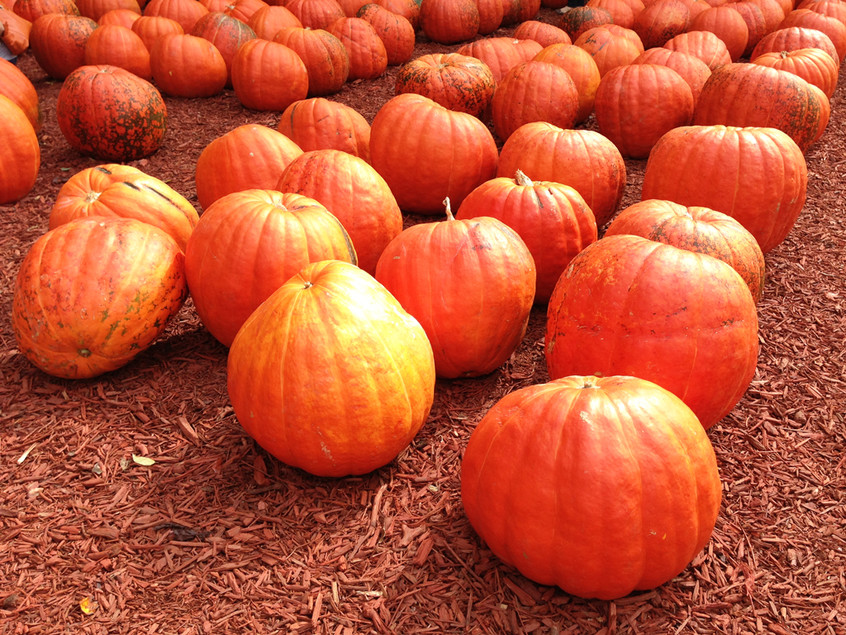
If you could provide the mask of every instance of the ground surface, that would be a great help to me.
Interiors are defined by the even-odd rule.
[[[768,278],[759,308],[761,350],[756,378],[737,408],[710,431],[724,484],[723,503],[711,543],[679,577],[657,589],[613,602],[581,600],[529,581],[501,563],[480,543],[463,515],[459,494],[459,457],[474,426],[496,399],[517,388],[547,380],[542,357],[544,314],[535,309],[524,344],[503,368],[480,379],[438,382],[432,415],[413,444],[394,463],[363,478],[319,479],[291,469],[266,455],[243,433],[228,402],[225,381],[226,350],[203,329],[189,302],[159,342],[125,368],[93,381],[63,381],[36,371],[17,350],[9,319],[14,277],[28,246],[46,229],[50,206],[61,184],[76,171],[99,163],[69,149],[55,122],[56,83],[47,79],[29,56],[20,61],[41,95],[46,121],[42,135],[43,164],[34,192],[0,212],[0,633],[389,633],[595,633],[846,633],[846,384],[844,263],[846,259],[846,135],[842,117],[843,82],[832,100],[833,119],[821,141],[806,154],[811,178],[807,205],[788,239],[767,256]],[[210,100],[168,100],[170,128],[161,151],[135,164],[196,202],[192,171],[198,154],[212,139],[244,122],[276,125],[278,113],[247,112],[228,91]],[[370,120],[391,91],[395,67],[380,81],[351,83],[336,98],[357,108]],[[639,200],[643,162],[631,161],[624,205]],[[156,459],[150,468],[133,463],[132,454]]]

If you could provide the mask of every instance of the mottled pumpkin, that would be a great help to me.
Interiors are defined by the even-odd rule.
[[[376,266],[375,276],[423,327],[432,345],[437,375],[444,378],[471,377],[488,374],[503,364],[523,341],[535,293],[536,271],[531,252],[518,234],[500,220],[486,216],[457,220],[452,215],[446,200],[447,220],[415,224],[404,230],[387,245]]]
[[[574,41],[574,45],[581,47],[593,57],[601,76],[613,68],[629,64],[643,51],[643,44],[639,45],[632,39],[611,29],[612,24],[592,28],[585,31]]]
[[[758,323],[755,302],[745,281],[731,266],[714,257],[631,235],[615,235],[602,238],[576,256],[558,281],[548,304],[545,353],[549,376],[553,379],[575,374],[631,375],[654,382],[678,396],[690,407],[707,430],[735,407],[754,376],[758,351]]]
[[[43,234],[32,246],[23,260],[16,280],[12,310],[12,323],[19,351],[33,364],[48,374],[69,379],[93,377],[125,365],[154,342],[181,307],[187,295],[183,253],[175,241],[161,229],[136,219],[93,217],[73,220]]]
[[[479,119],[467,113],[452,111],[421,95],[407,93],[394,96],[379,109],[371,124],[371,163],[389,185],[402,211],[425,214],[443,214],[443,200],[448,196],[455,206],[476,186],[495,176],[497,165],[497,148],[492,133]]]
[[[784,240],[795,222],[806,200],[808,175],[806,163],[801,150],[789,136],[774,128],[713,126],[683,126],[665,134],[652,150],[644,174],[641,196],[645,199],[667,199],[683,205],[707,207],[732,216],[754,235],[765,254]],[[766,180],[760,175],[770,175]]]
[[[148,156],[157,150],[163,141],[167,122],[167,109],[160,93],[152,84],[121,68],[108,65],[81,66],[64,80],[57,98],[56,113],[60,129],[73,149],[92,157],[109,161],[126,162]]]
[[[391,462],[411,441],[426,421],[434,399],[435,373],[432,348],[422,327],[375,278],[353,265],[335,259],[309,264],[285,283],[252,313],[236,336],[229,353],[227,369],[228,394],[239,422],[257,443],[282,462],[320,476],[342,476],[368,473]]]
[[[764,53],[750,61],[753,63],[791,72],[821,89],[827,97],[831,98],[837,85],[839,73],[839,68],[835,60],[827,53],[821,49],[815,47]]]
[[[413,54],[416,41],[414,29],[408,19],[374,3],[370,2],[363,5],[359,10],[356,16],[370,23],[385,47],[388,65],[397,65],[402,64],[410,60]]]
[[[80,12],[74,0],[16,0],[12,5],[12,9],[15,14],[28,21],[33,22],[43,15],[50,14],[80,15]]]
[[[514,32],[515,39],[529,39],[538,42],[543,48],[554,44],[572,44],[572,38],[562,29],[551,24],[535,20],[529,20],[518,25]]]
[[[456,53],[433,53],[420,56],[404,64],[396,75],[395,94],[414,93],[425,96],[451,110],[468,113],[481,118],[489,107],[496,85],[496,81],[490,68],[478,58]]]
[[[285,192],[294,192],[313,198],[322,204],[337,217],[347,231],[357,253],[359,267],[371,274],[375,271],[376,263],[388,243],[402,231],[403,221],[401,211],[385,179],[366,161],[340,150],[324,149],[305,152],[292,160],[280,177],[274,189]]]
[[[728,215],[703,206],[685,206],[667,200],[648,199],[633,204],[619,212],[605,230],[604,235],[631,234],[715,257],[732,266],[743,278],[756,302],[761,298],[765,276],[765,259],[756,239],[739,221]]]
[[[197,20],[190,33],[208,40],[219,50],[226,64],[228,76],[227,86],[231,86],[231,74],[232,64],[236,54],[243,44],[257,37],[255,33],[246,23],[223,12],[210,12]]]
[[[533,256],[536,270],[535,304],[544,304],[548,301],[556,282],[571,260],[588,245],[597,240],[597,227],[594,215],[582,196],[570,186],[550,181],[532,181],[519,170],[513,177],[498,177],[485,182],[473,190],[462,202],[456,213],[456,219],[463,220],[484,216],[496,218],[515,230],[520,236]]]
[[[96,22],[87,17],[57,13],[49,13],[38,18],[33,22],[29,37],[30,49],[36,61],[49,77],[62,81],[74,70],[85,64],[85,44],[88,38],[98,26]]]
[[[299,194],[269,190],[249,189],[232,193],[218,199],[206,210],[188,242],[185,264],[186,275],[193,302],[203,324],[216,339],[226,346],[230,346],[237,332],[252,312],[280,286],[307,264],[321,260],[336,259],[356,264],[356,255],[348,234],[339,221],[322,205],[313,199]]]
[[[557,26],[566,32],[572,41],[576,40],[581,34],[589,29],[615,22],[610,12],[604,8],[584,5],[582,6],[574,6],[562,14],[556,26]]]
[[[198,213],[187,199],[160,180],[132,166],[117,164],[103,164],[78,171],[63,184],[56,196],[49,217],[49,228],[52,229],[78,218],[97,216],[133,218],[156,226],[168,233],[184,252],[188,240],[199,219]]]
[[[713,446],[693,413],[680,399],[652,383],[635,377],[572,376],[516,390],[496,402],[474,429],[461,461],[461,501],[471,525],[495,555],[530,579],[542,585],[557,585],[569,594],[586,598],[617,599],[634,591],[654,588],[676,577],[709,542],[720,508],[721,485]]]

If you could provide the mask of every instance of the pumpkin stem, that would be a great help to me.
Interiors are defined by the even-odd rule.
[[[306,280],[303,285],[303,289],[307,289],[313,287],[313,283],[310,281]]]
[[[443,202],[448,221],[455,220],[454,216],[451,210],[450,200],[447,195]]]
[[[515,175],[515,180],[518,185],[523,186],[532,186],[533,182],[528,178],[526,174],[519,169],[517,169]]]

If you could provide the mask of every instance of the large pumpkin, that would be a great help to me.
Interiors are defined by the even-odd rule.
[[[495,176],[497,165],[497,147],[491,132],[480,120],[470,114],[448,110],[427,97],[410,92],[393,97],[381,107],[372,121],[370,145],[372,164],[389,185],[401,209],[407,212],[435,215],[443,213],[443,200],[448,196],[455,206],[476,186]]]
[[[606,228],[604,236],[620,234],[632,234],[685,249],[707,254],[722,260],[733,267],[746,282],[756,302],[761,298],[765,275],[765,261],[763,253],[754,236],[735,219],[723,213],[701,206],[686,206],[660,199],[648,199],[633,204],[621,211]]]
[[[358,265],[372,275],[378,260],[386,245],[402,231],[403,221],[401,211],[388,185],[379,173],[364,160],[341,150],[323,149],[306,152],[294,159],[281,175],[274,189],[285,192],[294,192],[313,198],[322,204],[337,217],[349,234],[358,256]]]
[[[547,302],[558,279],[573,257],[597,239],[597,227],[594,215],[578,191],[567,185],[550,181],[532,181],[519,170],[513,177],[498,177],[481,184],[466,197],[456,212],[456,218],[463,220],[485,216],[496,218],[515,230],[524,241],[534,259],[536,271],[535,303],[543,304]]]
[[[390,462],[408,445],[425,422],[434,399],[435,371],[432,349],[424,330],[375,278],[352,264],[332,259],[309,264],[285,283],[252,313],[238,333],[230,349],[228,361],[228,392],[239,422],[257,443],[283,462],[320,476],[341,476],[367,473]]]
[[[782,242],[793,226],[806,200],[808,174],[806,162],[799,147],[784,133],[774,128],[714,126],[682,126],[665,134],[654,147],[646,166],[642,187],[642,198],[670,200],[683,205],[707,207],[732,216],[754,235],[764,254]],[[770,175],[764,181],[760,175]]]
[[[4,95],[23,110],[36,133],[41,131],[43,120],[38,94],[31,80],[14,64],[0,57],[0,95]]]
[[[33,22],[29,37],[30,48],[36,61],[49,77],[60,80],[64,79],[74,70],[85,64],[85,45],[88,38],[98,26],[95,21],[83,16],[60,13],[48,13],[39,17]]]
[[[64,183],[57,194],[50,212],[49,228],[53,229],[76,218],[96,216],[111,216],[133,218],[156,226],[167,232],[184,251],[189,238],[199,219],[199,215],[189,201],[162,181],[132,166],[116,164],[105,164],[79,170]]]
[[[35,184],[41,163],[41,155],[37,135],[25,112],[14,101],[0,93],[0,136],[3,140],[4,150],[0,156],[0,204],[10,203],[18,200],[30,192]]]
[[[292,102],[282,113],[279,120],[278,131],[293,141],[304,151],[323,149],[338,149],[370,162],[369,144],[370,136],[370,124],[359,111],[340,102],[320,97],[313,97]]]
[[[60,129],[71,147],[84,154],[109,161],[127,162],[147,156],[158,150],[164,138],[167,120],[167,109],[160,93],[152,84],[124,69],[108,65],[93,65],[79,67],[65,79],[59,92],[56,105],[56,113]]]
[[[461,463],[461,499],[470,524],[498,557],[538,584],[557,585],[568,593],[586,598],[615,599],[635,591],[654,588],[677,576],[707,544],[715,524],[721,499],[721,485],[714,451],[707,436],[691,410],[675,396],[652,383],[633,377],[608,377],[572,376],[511,392],[494,405],[476,427],[468,443]]]
[[[680,397],[696,414],[705,428],[711,427],[736,405],[754,376],[758,350],[758,323],[755,302],[743,278],[729,265],[717,258],[631,235],[610,235],[591,245],[574,258],[557,283],[548,305],[545,355],[551,379],[573,374],[632,375],[653,381]]]
[[[563,129],[545,122],[535,122],[520,126],[502,146],[497,176],[513,177],[518,169],[523,171],[530,179],[538,181],[552,181],[570,185],[580,193],[592,211],[599,227],[605,224],[618,208],[626,183],[626,167],[624,159],[617,148],[608,138],[596,131],[581,129]]]
[[[535,265],[530,251],[518,234],[498,219],[485,216],[456,221],[452,216],[447,203],[447,220],[413,225],[406,229],[387,245],[377,264],[375,276],[412,316],[418,319],[429,337],[434,353],[436,371],[439,376],[449,378],[479,376],[492,372],[509,358],[521,342],[525,333],[535,294]]]
[[[323,206],[313,199],[302,195],[268,190],[251,189],[229,194],[215,201],[204,213],[188,244],[185,264],[186,276],[196,310],[204,325],[215,338],[226,346],[230,346],[238,330],[253,311],[280,286],[307,264],[320,260],[335,259],[356,263],[356,255],[349,237],[340,222]]]
[[[150,345],[164,330],[169,320],[181,307],[187,295],[183,253],[175,241],[161,229],[136,219],[93,217],[73,220],[43,234],[32,246],[23,261],[16,280],[12,311],[12,320],[18,348],[36,366],[51,375],[66,378],[90,378],[121,367]]]

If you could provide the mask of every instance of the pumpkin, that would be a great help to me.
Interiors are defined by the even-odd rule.
[[[585,598],[616,599],[635,591],[655,588],[677,576],[708,543],[719,513],[721,485],[713,446],[692,411],[675,396],[651,382],[628,376],[597,377],[572,376],[514,391],[496,402],[474,429],[461,460],[461,500],[471,526],[496,556],[539,584],[558,586],[568,593]]]
[[[645,51],[632,61],[632,64],[657,64],[666,66],[677,72],[686,82],[690,88],[695,104],[701,91],[711,72],[707,65],[700,59],[690,54],[661,47],[654,47]]]
[[[157,16],[169,18],[179,23],[185,33],[192,33],[194,27],[200,18],[208,14],[209,10],[203,5],[195,0],[149,0],[144,7],[142,12],[144,16]]]
[[[477,118],[467,113],[448,110],[427,97],[410,92],[392,97],[377,112],[371,124],[370,148],[372,165],[387,182],[402,211],[431,215],[443,213],[443,200],[448,197],[457,206],[475,186],[495,176],[498,161],[496,144],[490,130]]]
[[[30,49],[37,63],[51,79],[63,80],[74,70],[85,64],[85,45],[89,37],[99,25],[88,17],[58,13],[48,13],[38,18],[33,22],[29,37]]]
[[[134,22],[141,18],[140,10],[136,12],[130,9],[116,8],[107,11],[101,15],[97,22],[99,26],[110,25],[124,26],[131,29]]]
[[[415,43],[415,31],[408,19],[370,1],[360,8],[356,15],[371,24],[385,47],[388,65],[398,65],[409,61],[413,55]]]
[[[706,430],[720,420],[737,404],[754,376],[758,351],[758,323],[755,302],[743,278],[729,265],[717,258],[632,235],[611,235],[591,244],[575,257],[559,279],[548,304],[544,354],[551,380],[573,374],[631,375],[654,382],[681,398],[695,413]]]
[[[140,16],[141,10],[137,0],[74,0],[80,14],[97,21],[108,12],[114,10],[128,10]]]
[[[572,44],[572,38],[562,29],[554,25],[536,20],[528,20],[518,25],[513,34],[515,39],[526,40],[533,40],[539,43],[543,48],[554,44]]]
[[[94,65],[79,67],[65,79],[57,97],[56,114],[60,129],[71,147],[83,154],[109,161],[127,162],[147,156],[155,152],[163,142],[167,120],[167,110],[162,96],[152,84],[124,69],[108,65]]]
[[[764,16],[765,28],[764,30],[766,34],[770,33],[778,29],[780,24],[783,20],[787,11],[781,7],[780,0],[749,0],[760,9]]]
[[[396,75],[395,94],[416,93],[427,97],[448,109],[467,113],[481,118],[488,110],[496,85],[496,81],[490,68],[478,58],[456,53],[433,53],[420,56],[404,64]]]
[[[581,47],[593,57],[601,76],[613,68],[629,64],[643,51],[643,44],[639,45],[632,39],[610,28],[615,25],[605,25],[589,29],[583,33],[574,41],[574,45]]]
[[[846,6],[843,6],[839,0],[802,0],[794,7],[798,9],[808,9],[827,16],[833,17],[846,24]]]
[[[715,257],[732,266],[743,278],[756,302],[761,298],[765,276],[765,259],[756,239],[740,222],[726,214],[701,206],[685,206],[666,200],[648,199],[633,204],[621,211],[606,228],[604,235],[631,234]]]
[[[670,131],[659,140],[651,153],[644,173],[642,195],[643,199],[664,199],[688,206],[703,206],[728,214],[740,222],[755,237],[764,253],[771,250],[787,236],[805,203],[808,177],[807,166],[801,150],[789,136],[776,128],[734,127],[713,125],[683,127]],[[761,179],[761,174],[771,175],[766,179]]]
[[[31,80],[14,64],[0,57],[0,94],[7,97],[23,111],[36,133],[41,131],[43,119],[38,94]]]
[[[183,33],[169,33],[158,37],[151,49],[150,55],[152,76],[163,93],[170,96],[191,98],[202,97],[209,97],[219,94],[226,85],[228,75],[225,61],[221,53],[211,42],[201,37]],[[156,18],[163,20],[167,18]]]
[[[557,280],[575,255],[597,240],[597,227],[594,215],[581,195],[570,186],[550,181],[532,181],[518,169],[514,177],[497,177],[478,186],[462,202],[456,213],[456,219],[463,220],[485,216],[498,219],[516,231],[532,254],[536,270],[535,303],[546,304]]]
[[[31,124],[26,113],[10,97],[0,94],[0,136],[3,140],[4,150],[0,159],[0,204],[12,203],[22,198],[31,191],[35,184],[41,163],[40,148],[35,130]]]
[[[511,68],[523,62],[530,60],[541,51],[542,46],[533,40],[522,40],[505,37],[490,37],[475,40],[462,45],[455,52],[459,54],[477,58],[490,68],[496,82],[500,81]]]
[[[563,128],[574,127],[580,104],[578,90],[568,72],[556,64],[535,60],[531,60],[517,65],[508,71],[496,87],[491,102],[491,120],[496,134],[503,142],[518,128],[523,124],[535,121],[544,121]]]
[[[675,36],[666,42],[663,47],[675,51],[680,51],[693,55],[706,63],[711,71],[731,62],[731,55],[725,43],[715,34],[709,31],[689,31]]]
[[[289,47],[299,55],[307,68],[309,84],[308,96],[321,96],[338,92],[348,79],[350,70],[350,59],[346,47],[336,36],[323,29],[313,29],[294,27],[286,27],[278,31],[273,40]]]
[[[540,9],[542,0],[503,0],[504,11],[502,25],[507,26],[524,22],[533,19],[537,16]]]
[[[807,81],[790,72],[761,65],[746,63],[732,63],[714,70],[704,85],[697,101],[692,123],[699,125],[721,124],[731,126],[772,127],[786,132],[804,152],[815,140],[822,121],[824,105]]]
[[[47,232],[35,241],[23,260],[16,279],[12,309],[12,323],[19,350],[33,364],[48,374],[64,378],[89,378],[120,368],[152,344],[182,306],[187,294],[184,271],[184,256],[176,242],[159,227],[131,218],[92,217],[75,219]]]
[[[141,38],[148,50],[152,53],[153,46],[160,37],[170,34],[183,34],[184,31],[180,23],[172,19],[161,16],[148,16],[142,15],[132,24],[131,29],[134,32]]]
[[[846,56],[846,24],[835,18],[807,9],[794,9],[785,15],[784,20],[780,23],[779,28],[800,27],[815,29],[821,31],[830,38],[836,50],[840,63]]]
[[[593,212],[598,226],[603,226],[613,215],[620,203],[626,183],[626,167],[624,159],[617,148],[607,137],[596,131],[581,129],[563,129],[545,122],[536,122],[522,125],[503,143],[496,176],[512,177],[519,168],[533,181],[552,181],[571,186],[579,192]]]
[[[479,10],[475,0],[421,0],[420,25],[423,32],[432,42],[443,44],[455,44],[473,39],[479,33],[480,21]]]
[[[369,2],[369,0],[337,0],[343,11],[345,16],[350,17],[354,17],[363,6]]]
[[[250,109],[264,111],[282,111],[294,102],[306,98],[308,91],[308,72],[300,57],[291,49],[279,43],[256,38],[243,43],[234,56],[231,68],[231,80],[236,97],[243,106]]]
[[[678,73],[667,66],[655,64],[630,64],[612,69],[603,76],[595,95],[594,110],[599,132],[611,140],[625,157],[646,158],[654,145],[663,134],[676,127],[690,124],[694,110],[694,99],[689,85]],[[655,92],[661,92],[661,101],[654,98]]]
[[[188,240],[199,219],[199,215],[189,201],[162,181],[132,166],[116,164],[104,164],[79,170],[61,186],[50,211],[49,228],[53,229],[78,218],[97,216],[133,218],[156,226],[168,233],[184,252]]]
[[[282,5],[291,11],[300,21],[303,27],[316,30],[325,29],[336,20],[345,16],[343,9],[336,0],[285,0]]]
[[[503,0],[476,0],[477,8],[479,12],[479,20],[478,35],[489,35],[495,31],[502,25],[505,9],[503,5]]]
[[[727,5],[712,7],[702,12],[691,20],[689,30],[694,31],[707,31],[712,32],[716,35],[725,43],[733,62],[737,62],[743,54],[749,42],[749,30],[741,14],[732,7]]]
[[[188,243],[185,262],[186,278],[197,313],[206,329],[225,346],[230,346],[240,328],[252,312],[280,286],[307,264],[321,260],[336,259],[356,264],[356,254],[346,231],[338,220],[323,205],[306,196],[269,190],[249,189],[228,194],[215,201],[204,213]]]
[[[457,220],[451,215],[448,198],[446,202],[447,220],[418,224],[408,227],[387,245],[376,265],[375,277],[423,327],[432,345],[437,375],[444,378],[473,377],[488,374],[503,364],[523,341],[534,298],[536,273],[532,255],[518,234],[498,219],[486,216]]]
[[[645,8],[644,3],[639,0],[587,0],[586,6],[603,9],[609,12],[613,23],[629,29],[633,29],[636,16]]]
[[[375,0],[376,4],[396,14],[404,17],[409,20],[412,26],[416,31],[419,28],[420,18],[420,12],[421,2],[418,0]]]
[[[733,9],[738,12],[747,26],[748,38],[747,44],[742,53],[742,57],[749,58],[755,47],[763,36],[768,33],[765,16],[760,6],[748,0],[742,0],[735,2],[729,2],[724,5]]]
[[[324,149],[305,152],[291,161],[280,177],[274,189],[285,192],[294,192],[313,198],[322,204],[337,217],[347,231],[357,253],[359,266],[369,273],[373,273],[380,255],[388,243],[402,231],[403,221],[400,209],[388,185],[380,174],[364,160],[342,151],[333,149]]]
[[[327,31],[337,37],[347,50],[349,61],[349,69],[348,80],[365,79],[374,79],[385,73],[388,63],[387,51],[383,42],[372,25],[367,20],[357,17],[342,17],[337,20],[327,27]]]
[[[422,327],[376,279],[354,265],[334,259],[309,264],[288,280],[252,313],[235,337],[228,355],[227,382],[229,397],[239,422],[258,444],[282,462],[320,476],[342,476],[367,473],[387,464],[406,448],[428,417],[434,398],[435,374],[432,348]]]
[[[548,62],[559,66],[569,74],[577,89],[579,102],[575,120],[577,124],[585,121],[593,111],[596,91],[601,79],[600,71],[592,55],[583,48],[572,44],[561,44],[548,45],[538,53],[533,59],[537,61]]]
[[[768,52],[790,51],[805,48],[818,48],[830,55],[839,68],[840,60],[836,49],[830,38],[823,32],[812,28],[800,27],[788,27],[765,34],[753,50],[749,58],[753,60]]]
[[[0,22],[4,27],[4,32],[0,39],[6,46],[13,55],[19,55],[25,52],[30,46],[30,38],[32,23],[14,13],[12,9],[0,4]]]
[[[214,44],[223,57],[227,68],[227,86],[232,86],[231,75],[232,64],[236,54],[243,44],[257,37],[255,33],[246,23],[223,12],[210,12],[198,19],[190,33],[203,38]]]
[[[235,1],[225,2],[221,11],[226,14],[248,24],[252,16],[261,9],[269,5],[262,0],[233,0]]]
[[[313,97],[292,102],[281,114],[277,130],[295,142],[303,151],[326,149],[338,149],[370,162],[369,144],[370,136],[370,123],[355,109],[339,102],[320,97]]]
[[[645,49],[663,45],[670,39],[688,30],[690,23],[690,8],[680,0],[655,0],[647,5],[635,18],[633,29],[640,37]]]
[[[830,55],[821,49],[815,47],[784,51],[764,53],[751,60],[752,63],[770,67],[790,72],[818,87],[824,92],[827,98],[831,98],[837,85],[839,70],[837,63]]]
[[[267,126],[256,124],[243,124],[214,139],[200,152],[195,169],[195,179],[197,195],[201,207],[205,209],[216,200],[229,193],[249,189],[274,189],[281,175],[290,162],[302,153],[302,149],[285,135]]]
[[[300,20],[289,10],[283,6],[279,5],[268,5],[257,10],[250,18],[247,24],[256,33],[257,37],[268,40],[272,40],[277,32],[283,28],[290,27],[302,27]]]
[[[573,7],[562,14],[557,26],[566,32],[572,41],[577,39],[581,34],[589,29],[614,22],[612,14],[605,8],[584,5]]]
[[[141,38],[129,28],[123,26],[109,25],[101,25],[91,33],[85,44],[84,60],[86,65],[112,65],[120,67],[146,80],[152,79],[149,52]]]
[[[73,0],[17,0],[12,5],[12,9],[17,15],[31,23],[43,15],[49,14],[80,15],[79,9]]]

